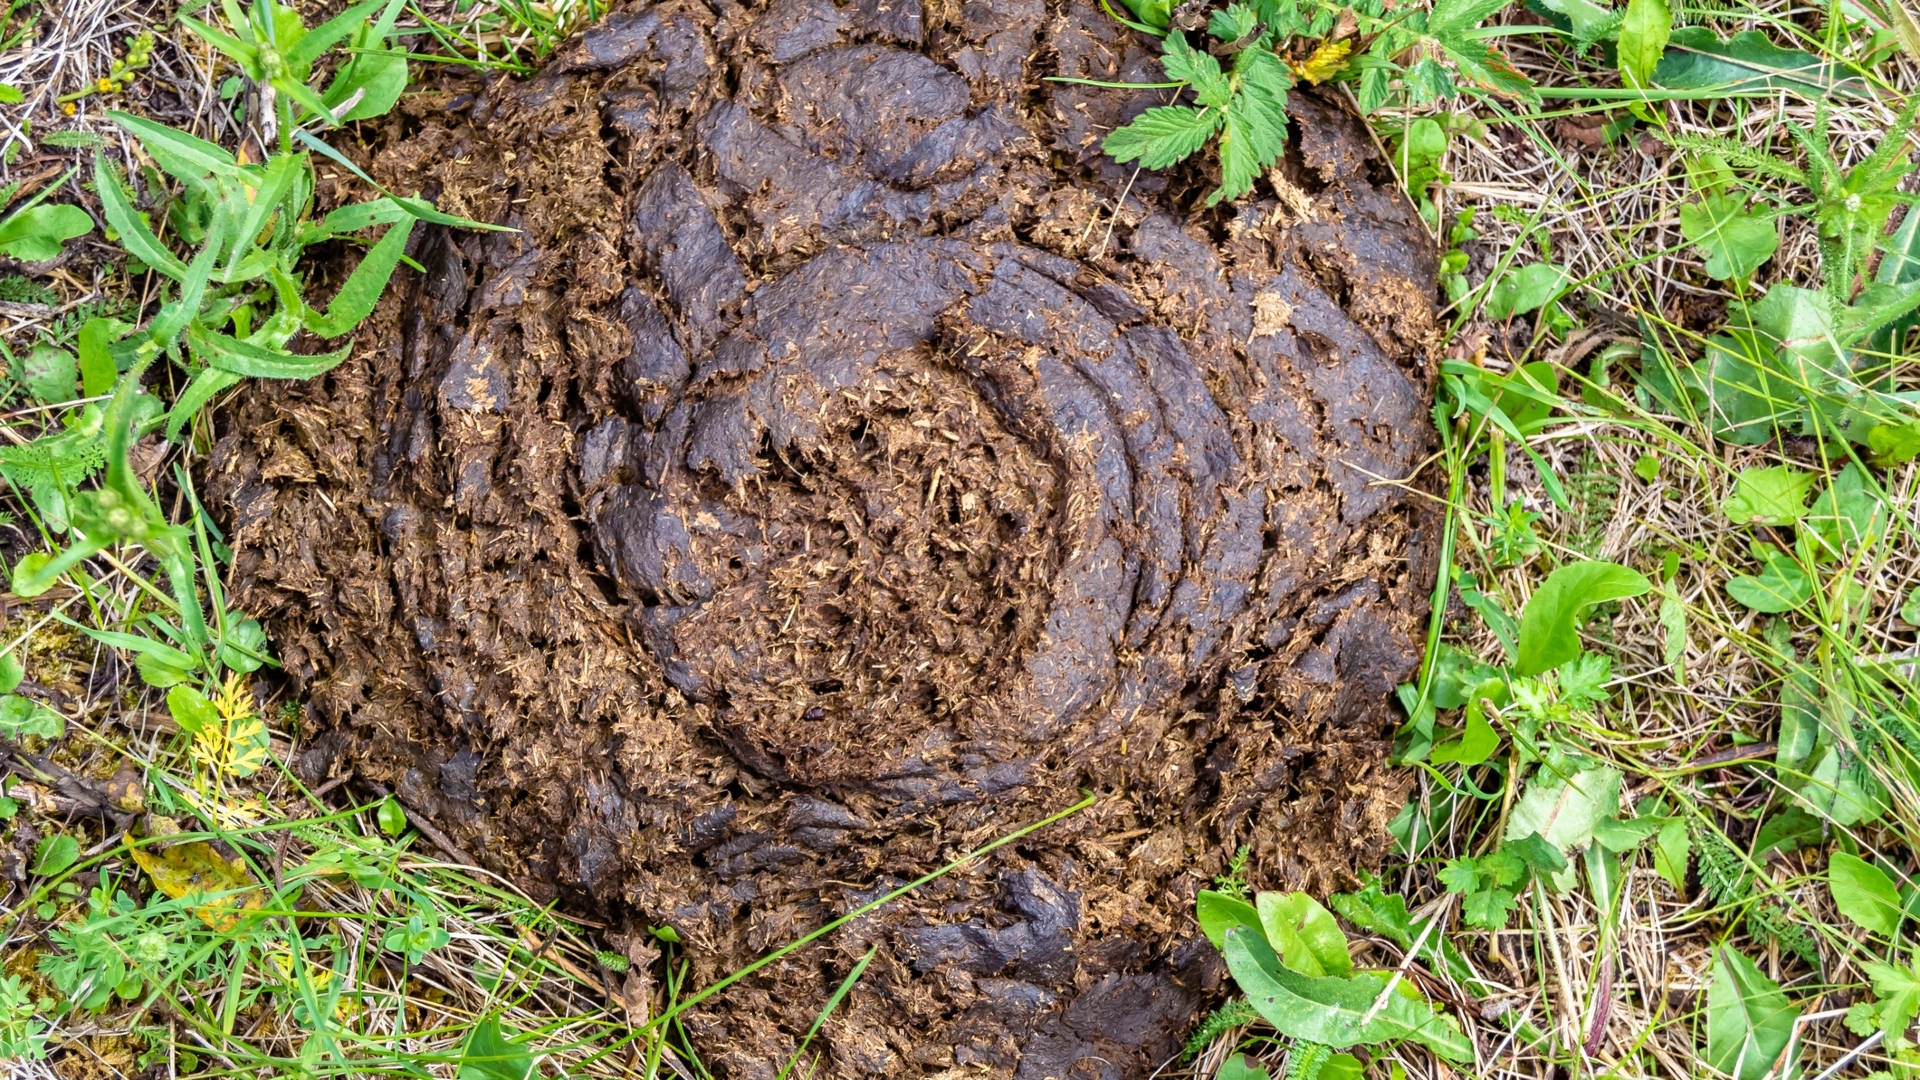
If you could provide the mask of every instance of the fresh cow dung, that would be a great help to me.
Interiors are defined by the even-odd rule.
[[[1173,1052],[1225,974],[1189,916],[1194,895],[1245,845],[1256,886],[1329,890],[1379,854],[1403,784],[1384,769],[1391,688],[1415,670],[1435,523],[1399,482],[1428,449],[1435,252],[1364,129],[1333,92],[1296,90],[1288,157],[1240,204],[1204,210],[1205,164],[1140,174],[1100,155],[1099,136],[1165,95],[1044,81],[1047,75],[1155,82],[1154,46],[1084,0],[665,2],[609,15],[535,77],[459,84],[415,97],[366,144],[376,178],[509,232],[420,230],[405,274],[344,365],[310,385],[258,387],[226,414],[208,479],[235,537],[239,599],[262,616],[318,727],[296,762],[305,777],[384,786],[482,863],[631,938],[627,1006],[657,1009],[647,927],[672,926],[700,986],[953,856],[1097,792],[1097,805],[854,923],[690,1013],[687,1028],[717,1076],[771,1078],[856,956],[877,945],[874,963],[819,1042],[831,1075],[1143,1076]]]

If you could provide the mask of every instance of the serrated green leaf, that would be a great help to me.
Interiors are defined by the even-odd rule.
[[[1572,36],[1577,48],[1584,49],[1596,43],[1613,39],[1618,35],[1623,19],[1622,13],[1587,0],[1535,0],[1541,9],[1564,20],[1564,27]]]
[[[217,369],[241,376],[283,379],[307,379],[323,374],[342,362],[351,351],[351,346],[323,354],[299,355],[268,349],[215,332],[195,330],[191,339],[196,355],[203,356]]]
[[[1225,107],[1233,95],[1231,82],[1223,72],[1217,60],[1209,53],[1194,49],[1187,44],[1182,34],[1176,30],[1170,32],[1164,40],[1162,62],[1169,79],[1187,83],[1203,106],[1216,109]]]
[[[1880,1030],[1888,1036],[1900,1037],[1906,1034],[1920,1008],[1920,966],[1912,965],[1903,968],[1888,963],[1871,961],[1863,964],[1862,969],[1868,976],[1874,991],[1881,999],[1875,1012]]]
[[[1437,38],[1446,38],[1474,28],[1491,16],[1505,9],[1511,0],[1436,0],[1427,21],[1427,32]]]
[[[1505,930],[1517,903],[1517,892],[1496,888],[1468,894],[1462,900],[1462,919],[1467,925],[1492,931]]]
[[[1148,109],[1129,123],[1108,134],[1102,142],[1102,150],[1118,162],[1140,161],[1141,167],[1153,169],[1167,168],[1199,150],[1219,127],[1222,115],[1218,110],[1193,108],[1188,106],[1159,106]]]
[[[1243,93],[1234,97],[1226,107],[1224,128],[1219,145],[1222,180],[1220,186],[1207,197],[1207,205],[1241,197],[1250,191],[1254,180],[1284,152],[1284,127],[1276,129],[1265,109]]]
[[[1250,33],[1259,22],[1259,18],[1253,9],[1244,3],[1235,2],[1213,12],[1208,19],[1207,28],[1210,35],[1224,43],[1234,42]]]

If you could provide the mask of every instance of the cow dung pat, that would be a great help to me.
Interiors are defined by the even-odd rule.
[[[512,232],[419,229],[404,271],[340,368],[309,384],[255,383],[226,414],[205,481],[233,534],[235,595],[260,617],[317,722],[295,762],[314,781],[354,769],[531,893],[633,934],[671,925],[699,987],[953,857],[1097,792],[1097,805],[930,884],[703,1004],[686,1025],[717,1076],[771,1079],[853,959],[877,944],[873,966],[820,1036],[823,1076],[1143,1077],[1172,1052],[1227,977],[1191,919],[1193,897],[1245,845],[1254,886],[1330,891],[1378,855],[1405,784],[1385,769],[1392,688],[1415,671],[1437,523],[1401,485],[1428,448],[1435,252],[1361,123],[1331,93],[1296,90],[1287,158],[1240,204],[1205,210],[1209,160],[1138,175],[1099,154],[1099,137],[1163,95],[1047,82],[1045,75],[1153,82],[1156,48],[1087,2],[669,1],[609,14],[531,77],[444,82],[361,134],[367,168],[386,185]]]

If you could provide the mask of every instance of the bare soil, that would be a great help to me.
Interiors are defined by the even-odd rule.
[[[1151,46],[1088,3],[775,0],[770,6],[673,0],[612,15],[539,75],[422,93],[369,146],[377,177],[513,233],[421,231],[415,258],[346,364],[311,385],[261,385],[226,415],[209,476],[234,529],[239,598],[262,616],[321,729],[297,762],[304,776],[387,786],[466,851],[538,893],[627,930],[672,925],[702,985],[888,888],[1096,790],[1096,807],[861,921],[708,1004],[688,1025],[720,1076],[770,1078],[855,956],[877,943],[874,966],[824,1034],[823,1076],[1143,1077],[1171,1054],[1224,975],[1189,916],[1193,895],[1246,844],[1256,885],[1327,890],[1381,854],[1403,783],[1384,768],[1391,688],[1415,669],[1436,522],[1395,480],[1428,452],[1435,254],[1364,128],[1330,93],[1301,89],[1288,160],[1242,205],[1202,212],[1206,165],[1139,175],[1100,156],[1098,137],[1163,95],[1043,82],[1044,75],[1152,81]],[[642,1009],[651,975],[639,964],[625,989]]]

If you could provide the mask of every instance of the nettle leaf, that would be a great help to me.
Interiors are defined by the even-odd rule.
[[[1213,108],[1225,108],[1233,95],[1232,85],[1222,70],[1217,59],[1207,52],[1196,50],[1187,44],[1182,34],[1177,30],[1169,33],[1164,42],[1163,66],[1170,80],[1187,82],[1201,104]]]
[[[1612,562],[1591,561],[1560,567],[1551,573],[1528,604],[1521,618],[1515,672],[1520,675],[1536,675],[1555,668],[1577,657],[1581,649],[1577,630],[1589,610],[1597,604],[1641,595],[1651,590],[1651,581],[1636,571]]]
[[[1275,893],[1266,891],[1255,898],[1259,921],[1269,943],[1277,948],[1284,964],[1294,970],[1310,976],[1345,976],[1353,971],[1353,963],[1345,936],[1329,911],[1304,892]]]
[[[1159,106],[1148,109],[1129,123],[1108,134],[1102,142],[1102,150],[1119,163],[1139,160],[1142,167],[1152,169],[1167,168],[1199,151],[1219,128],[1223,115],[1219,110],[1194,108],[1189,106]]]
[[[1570,285],[1570,275],[1564,267],[1549,263],[1528,265],[1504,277],[1488,292],[1485,308],[1487,318],[1502,321],[1537,310],[1558,297]]]
[[[1673,29],[1663,55],[1652,75],[1653,83],[1671,90],[1713,90],[1732,94],[1784,89],[1818,100],[1828,96],[1867,97],[1865,83],[1857,78],[1842,78],[1840,65],[1806,52],[1777,47],[1757,30],[1741,31],[1724,40],[1708,27],[1691,26]]]
[[[1259,20],[1253,9],[1245,4],[1236,2],[1214,12],[1208,17],[1207,30],[1210,35],[1222,42],[1235,42],[1252,32]]]
[[[1884,872],[1870,863],[1846,852],[1836,852],[1830,857],[1828,869],[1829,889],[1837,909],[1860,927],[1887,938],[1895,936],[1902,918],[1902,909],[1897,888]]]
[[[1744,469],[1737,475],[1734,494],[1723,504],[1722,509],[1734,524],[1791,525],[1807,514],[1806,498],[1819,478],[1814,474],[1789,466]]]
[[[1790,1004],[1778,984],[1761,972],[1753,962],[1729,946],[1723,946],[1716,952],[1712,978],[1707,995],[1707,1061],[1713,1068],[1741,1080],[1762,1080],[1774,1069],[1791,1038],[1800,1009]]]
[[[1713,279],[1745,281],[1775,254],[1780,241],[1777,225],[1770,218],[1752,213],[1746,208],[1744,197],[1738,194],[1707,195],[1701,202],[1684,204],[1678,210],[1682,235],[1705,259],[1704,271]]]
[[[1806,604],[1812,597],[1814,588],[1812,580],[1793,558],[1778,552],[1769,552],[1765,566],[1759,575],[1739,575],[1729,580],[1726,587],[1729,596],[1754,611],[1774,614],[1785,613]]]

